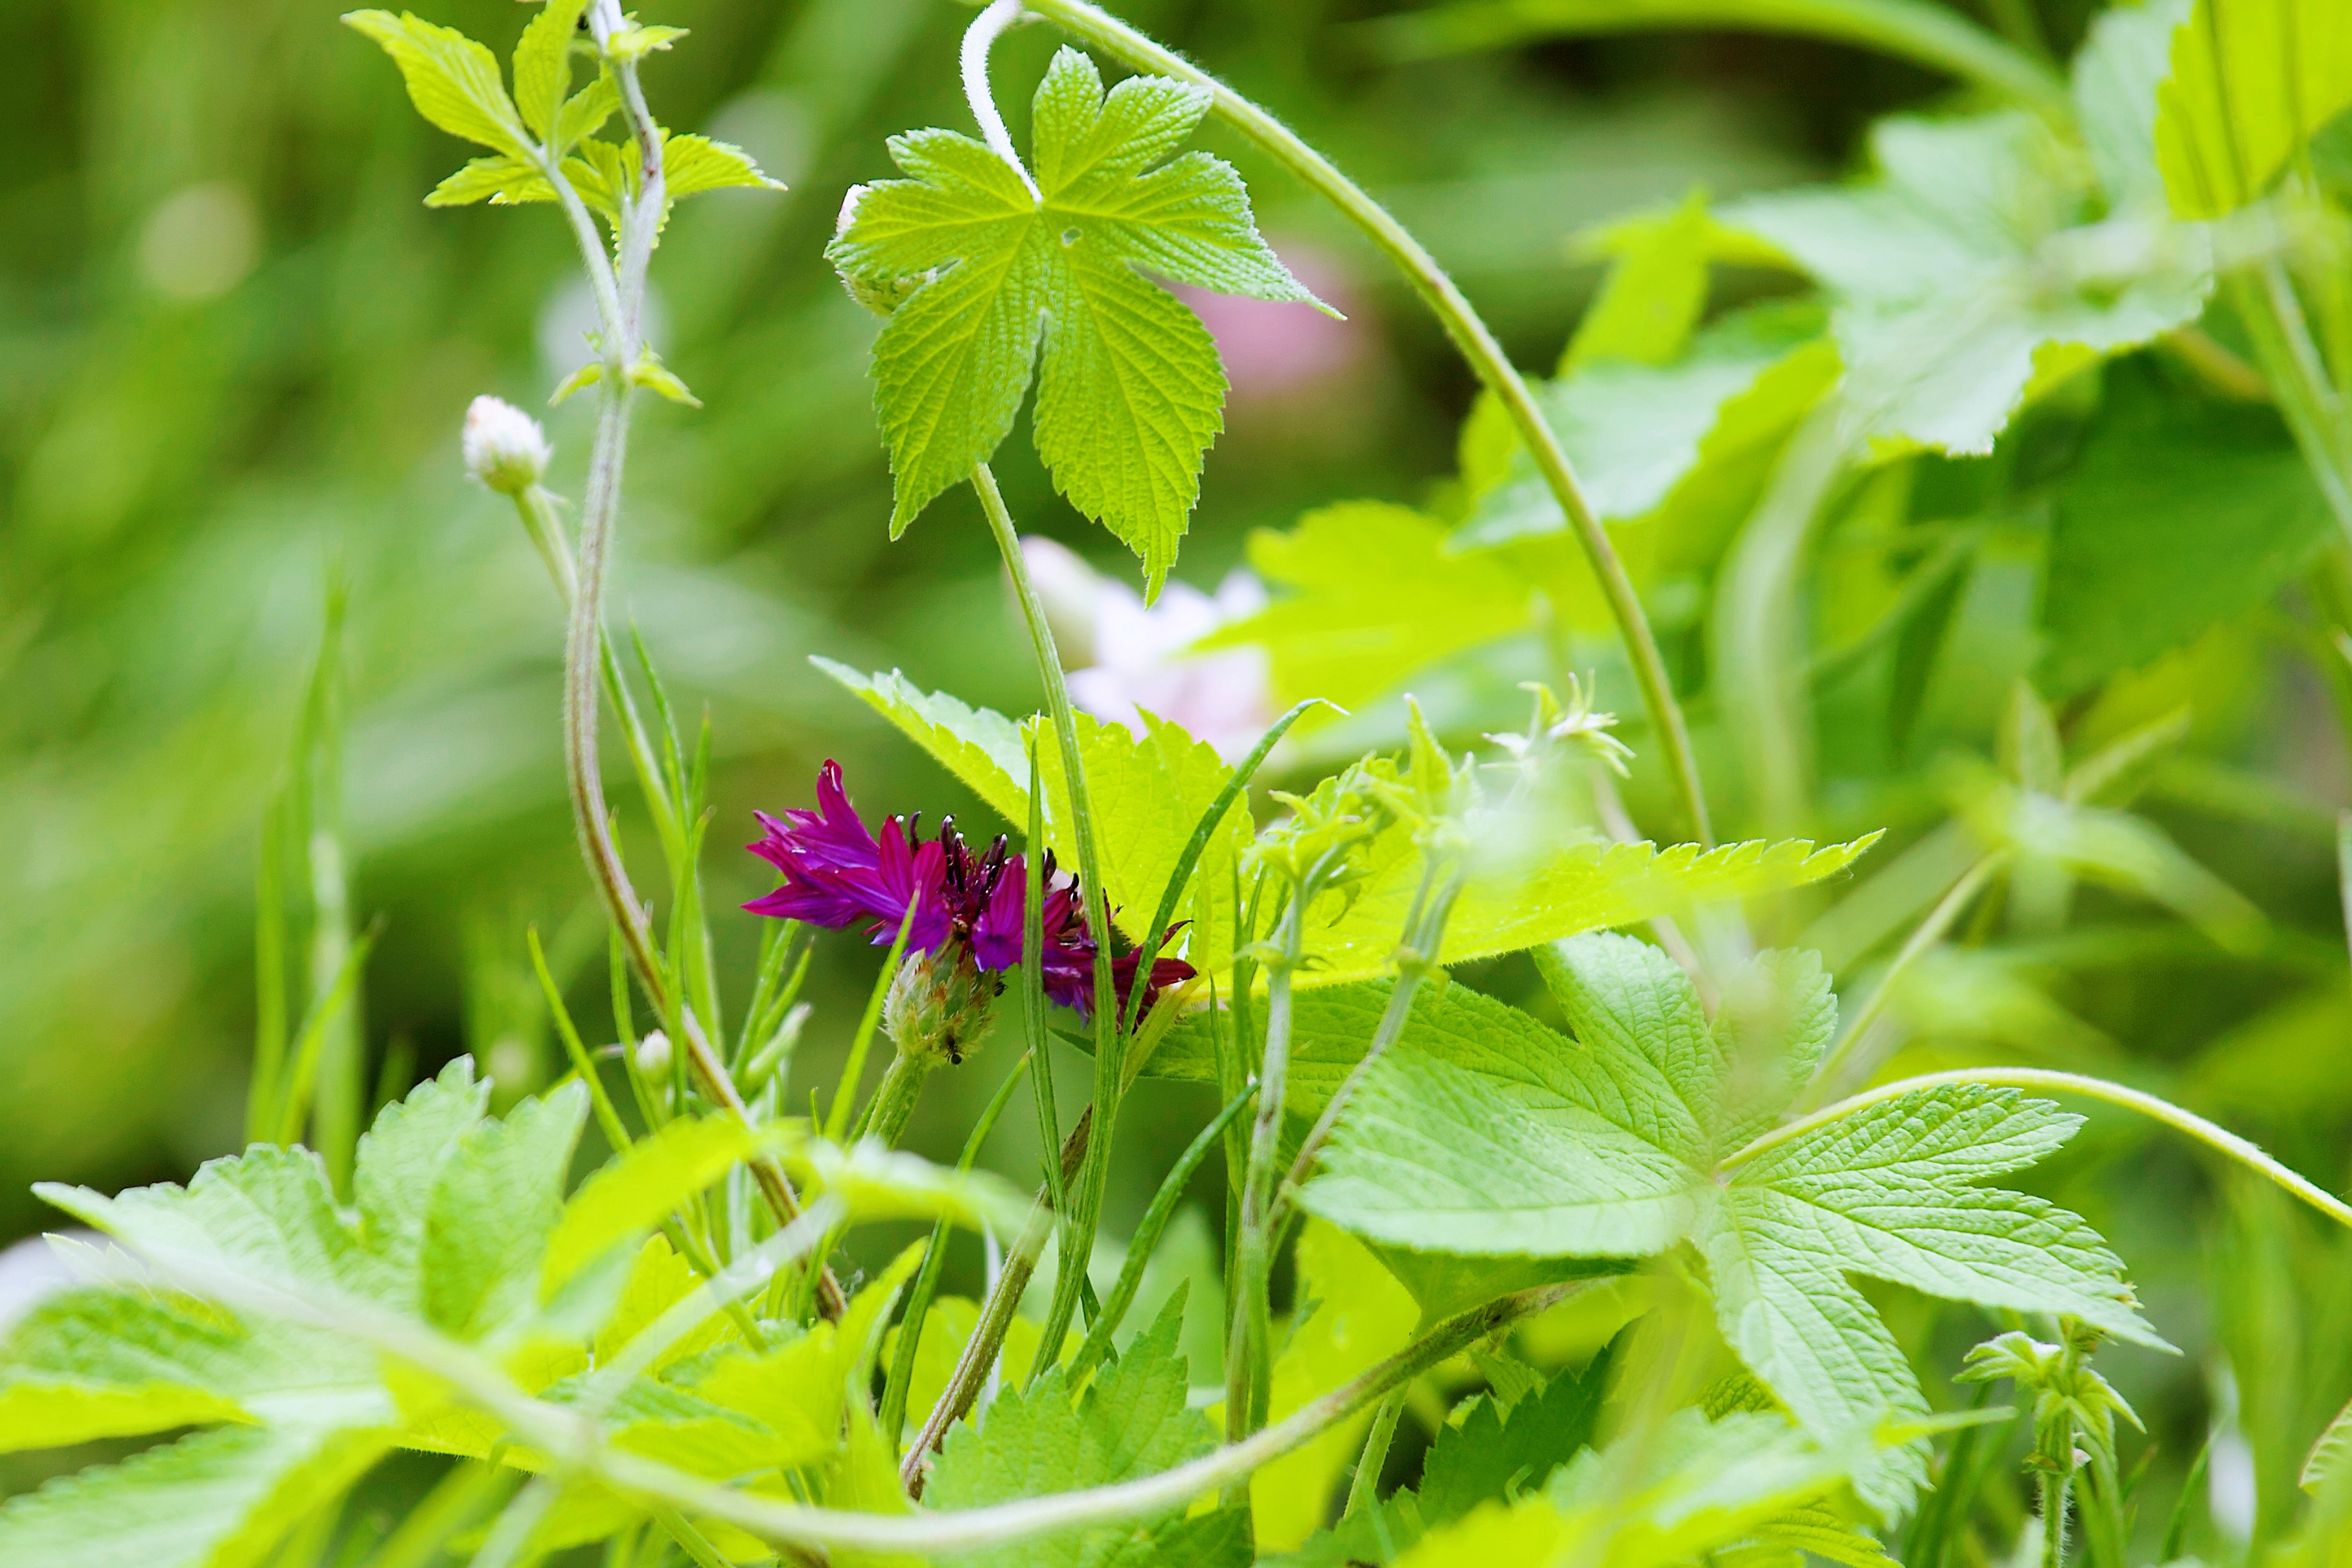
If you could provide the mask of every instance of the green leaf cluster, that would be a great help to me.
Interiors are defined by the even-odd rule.
[[[1787,952],[1761,954],[1748,1001],[1711,1021],[1688,978],[1662,952],[1623,936],[1583,936],[1538,954],[1545,980],[1576,1032],[1567,1038],[1501,1004],[1459,995],[1447,1005],[1471,1016],[1441,1047],[1402,1046],[1377,1063],[1349,1103],[1302,1205],[1334,1224],[1389,1247],[1460,1254],[1628,1258],[1682,1249],[1706,1272],[1725,1340],[1810,1432],[1836,1443],[1927,1411],[1910,1366],[1852,1277],[1865,1276],[1991,1307],[2064,1312],[2136,1343],[2163,1344],[2139,1315],[2117,1261],[2083,1219],[2042,1199],[1979,1184],[2047,1156],[2081,1121],[2011,1090],[1957,1086],[1916,1091],[1748,1152],[1810,1078],[1833,1032],[1834,1003],[1816,961]],[[1883,1513],[1900,1512],[1925,1475],[1916,1446],[1865,1462],[1855,1489]]]

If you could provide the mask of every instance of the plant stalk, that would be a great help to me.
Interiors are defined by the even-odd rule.
[[[1086,1158],[1065,1215],[1058,1275],[1041,1343],[1040,1363],[1031,1369],[1031,1380],[1041,1374],[1076,1311],[1098,1219],[1122,1086],[1121,1055],[1116,1048],[1118,1015],[1111,973],[1111,930],[1089,796],[1066,683],[1045,609],[1025,565],[1016,530],[988,465],[977,466],[971,479],[1016,594],[1030,635],[1061,757],[1071,807],[1084,911],[1095,942],[1093,1024],[1096,1037],[1093,1120],[1097,1134],[1086,1143]]]
[[[1949,1085],[2008,1087],[2079,1095],[2139,1112],[2181,1132],[2254,1171],[2339,1223],[2352,1228],[2352,1206],[2269,1156],[2254,1143],[2158,1097],[2105,1080],[2056,1070],[2024,1068],[1961,1068],[1910,1078],[1874,1088],[1770,1131],[1719,1162],[1718,1173],[1729,1172],[1778,1147],[1857,1111],[1914,1091]]]
[[[1381,205],[1270,113],[1189,61],[1086,0],[1025,0],[1026,8],[1134,68],[1183,80],[1210,90],[1217,111],[1258,147],[1341,212],[1393,261],[1437,319],[1481,382],[1499,398],[1580,544],[1615,619],[1681,802],[1697,840],[1713,847],[1712,826],[1685,721],[1674,694],[1670,675],[1633,585],[1530,388],[1456,284],[1421,243]]]
[[[1225,1422],[1228,1442],[1238,1441],[1263,1425],[1271,1348],[1269,1289],[1274,1237],[1274,1187],[1286,1087],[1296,969],[1302,961],[1306,907],[1316,890],[1317,879],[1310,874],[1294,889],[1282,912],[1274,940],[1277,956],[1269,959],[1265,1042],[1256,1086],[1257,1099],[1240,1207],[1241,1228],[1236,1248],[1225,1365]]]
[[[575,558],[576,587],[567,633],[563,709],[564,747],[570,799],[583,854],[630,963],[656,1015],[677,1017],[688,1062],[708,1097],[726,1113],[750,1124],[748,1110],[692,1008],[674,1005],[643,905],[635,895],[611,832],[596,745],[603,650],[602,598],[620,497],[632,392],[627,368],[637,354],[645,274],[665,199],[660,135],[646,110],[633,63],[614,66],[641,157],[639,192],[623,206],[619,268],[608,262],[590,216],[555,159],[544,170],[572,223],[603,318],[604,372],[600,381],[598,417]],[[802,1205],[780,1163],[764,1154],[752,1163],[754,1177],[780,1224],[788,1226],[801,1215]],[[847,1305],[837,1281],[819,1259],[818,1308],[828,1320],[838,1320]],[[600,47],[622,23],[617,0],[594,0],[588,17]]]

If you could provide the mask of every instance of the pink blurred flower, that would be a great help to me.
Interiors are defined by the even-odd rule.
[[[1068,672],[1072,701],[1097,718],[1142,732],[1141,710],[1172,721],[1232,762],[1247,753],[1276,714],[1265,650],[1256,647],[1192,655],[1191,647],[1228,623],[1255,614],[1268,602],[1264,585],[1244,568],[1230,573],[1213,595],[1179,581],[1169,581],[1156,604],[1147,608],[1136,590],[1097,573],[1072,552],[1052,540],[1033,536],[1023,540],[1024,557],[1048,610]]]
[[[1174,289],[1210,330],[1226,370],[1236,403],[1275,402],[1343,383],[1364,370],[1376,345],[1351,279],[1336,258],[1306,242],[1284,241],[1277,248],[1286,265],[1307,288],[1349,319],[1336,320],[1307,303],[1263,301],[1181,286]]]

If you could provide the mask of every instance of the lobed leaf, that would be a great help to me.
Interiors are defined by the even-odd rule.
[[[1221,428],[1225,381],[1209,334],[1188,309],[1143,275],[1278,301],[1312,300],[1258,237],[1241,182],[1225,164],[1202,153],[1171,158],[1211,105],[1207,89],[1163,79],[1133,78],[1108,92],[1085,54],[1066,47],[1055,55],[1033,100],[1034,190],[987,145],[942,130],[894,137],[890,155],[908,177],[866,187],[829,254],[843,274],[878,295],[910,288],[876,342],[873,369],[897,484],[894,538],[942,490],[965,479],[1007,436],[1042,356],[1034,435],[1058,489],[1138,552],[1154,594],[1173,561],[1197,493],[1202,454]]]

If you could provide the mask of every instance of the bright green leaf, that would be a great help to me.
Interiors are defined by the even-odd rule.
[[[386,1106],[358,1142],[352,1184],[361,1240],[369,1250],[383,1259],[397,1278],[413,1276],[424,1237],[427,1206],[437,1175],[486,1111],[491,1085],[475,1079],[471,1056],[460,1056],[446,1065],[436,1078],[415,1087],[404,1100]]]
[[[1834,331],[1848,372],[1844,392],[1859,436],[1962,454],[1984,454],[2022,402],[2096,357],[2137,345],[2198,318],[2212,286],[2207,245],[2200,232],[2128,213],[2096,221],[2098,197],[2081,156],[2034,115],[2014,111],[1954,121],[1885,120],[1873,130],[1872,151],[1882,178],[1874,185],[1754,196],[1726,208],[1721,216],[1774,244],[1831,291]]]
[[[2336,0],[2201,0],[2172,35],[2170,76],[2158,89],[2155,133],[2159,164],[2175,214],[2190,218],[2220,217],[2253,201],[2315,132],[2352,103],[2352,11]]]
[[[667,134],[664,141],[664,174],[666,195],[672,201],[706,191],[734,187],[782,190],[786,187],[761,173],[751,156],[739,147],[695,134]]]
[[[550,139],[571,86],[570,53],[586,0],[549,0],[525,28],[513,55],[514,99],[526,126],[543,141]]]
[[[554,190],[536,166],[520,158],[502,154],[473,159],[442,181],[425,199],[426,205],[436,207],[458,206],[486,200],[496,205],[554,200]]]
[[[344,15],[343,23],[379,43],[399,67],[415,106],[426,121],[450,133],[519,157],[527,154],[528,142],[506,92],[496,58],[483,46],[449,28],[426,22],[406,12],[399,16],[371,8]]]
[[[1150,1328],[1074,1398],[1064,1368],[1055,1367],[1024,1390],[1002,1389],[976,1429],[960,1425],[951,1431],[927,1488],[925,1502],[944,1512],[1133,1479],[1198,1458],[1214,1444],[1207,1418],[1187,1407],[1187,1367],[1178,1347],[1181,1331],[1181,1297],[1165,1307]],[[1231,1521],[1215,1524],[1217,1551],[1202,1553],[1202,1521],[1184,1520],[1181,1507],[1120,1523],[1049,1532],[995,1547],[941,1556],[940,1562],[966,1568],[1134,1568],[1162,1560],[1214,1564],[1229,1561]]]
[[[1034,110],[1035,189],[985,144],[940,130],[893,138],[891,156],[908,177],[867,187],[829,255],[843,274],[878,289],[919,278],[876,342],[873,374],[897,482],[894,537],[942,490],[967,479],[1009,434],[1043,344],[1042,379],[1034,416],[1037,446],[1060,491],[1140,554],[1154,593],[1173,562],[1197,494],[1202,457],[1221,426],[1225,381],[1209,334],[1186,306],[1141,275],[1276,301],[1311,299],[1257,236],[1239,176],[1205,153],[1169,157],[1210,108],[1208,90],[1160,78],[1133,78],[1105,95],[1097,69],[1083,53],[1064,47],[1038,87]]]
[[[1773,1037],[1797,1060],[1818,1050],[1828,1031],[1819,968],[1779,955],[1751,970],[1758,992],[1783,994],[1776,1014],[1751,998],[1739,1023],[1711,1023],[1689,981],[1665,954],[1626,937],[1594,935],[1557,944],[1538,958],[1578,1037],[1572,1041],[1497,1004],[1445,1054],[1400,1047],[1380,1061],[1353,1097],[1302,1205],[1336,1224],[1388,1246],[1509,1254],[1640,1257],[1690,1241],[1706,1258],[1725,1338],[1811,1433],[1839,1441],[1927,1406],[1894,1340],[1848,1276],[1858,1273],[1989,1306],[2071,1314],[2126,1340],[2162,1345],[2137,1311],[2118,1263],[2082,1219],[2041,1199],[1976,1184],[2051,1153],[2081,1121],[2011,1090],[1951,1085],[1881,1103],[1728,1167],[1720,1163],[1748,1134],[1786,1106],[1801,1080],[1796,1071],[1756,1071],[1749,1059]],[[1867,1463],[1855,1485],[1874,1508],[1898,1512],[1924,1474],[1915,1447]]]
[[[1707,295],[1712,222],[1704,191],[1695,191],[1662,222],[1619,244],[1613,263],[1568,343],[1559,371],[1564,376],[1599,361],[1616,360],[1653,366],[1667,363],[1681,356],[1703,312]]]
[[[572,1156],[584,1121],[588,1099],[585,1088],[575,1081],[540,1100],[522,1101],[502,1121],[485,1121],[469,1130],[436,1176],[425,1212],[419,1301],[424,1318],[445,1331],[469,1338],[495,1331],[537,1305],[541,1259],[558,1226]]]
[[[754,1153],[758,1138],[740,1117],[715,1114],[703,1119],[677,1118],[614,1159],[586,1181],[565,1205],[541,1262],[541,1298],[551,1298],[572,1275],[615,1246],[642,1241],[668,1214]]]
[[[1289,592],[1256,615],[1223,626],[1200,646],[1205,649],[1259,645],[1267,650],[1279,701],[1320,698],[1349,709],[1388,692],[1412,674],[1452,654],[1517,630],[1527,624],[1530,583],[1498,560],[1448,553],[1445,528],[1411,508],[1359,500],[1309,512],[1290,533],[1256,531],[1248,542],[1251,563],[1272,585]]]
[[[385,1435],[299,1426],[232,1426],[200,1433],[113,1465],[93,1468],[0,1503],[0,1563],[94,1568],[241,1568],[264,1562],[283,1536],[315,1508],[341,1492],[382,1455],[387,1446]]]

